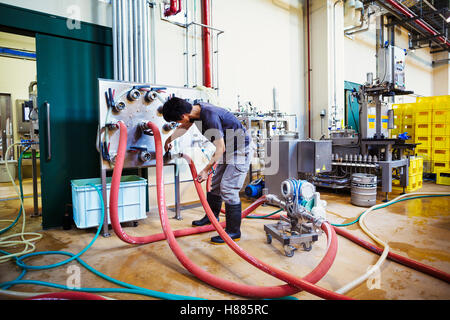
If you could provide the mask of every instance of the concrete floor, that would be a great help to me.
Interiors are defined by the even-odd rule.
[[[165,241],[139,246],[124,243],[113,234],[108,238],[100,237],[91,248],[81,258],[90,265],[112,277],[128,283],[158,291],[211,299],[245,299],[239,296],[232,295],[207,285],[190,274],[178,261]],[[365,220],[369,229],[382,239],[389,242],[392,251],[450,273],[450,197],[409,200],[374,212]],[[389,299],[450,299],[450,284],[388,260],[382,266],[379,289],[369,289],[365,283],[349,292],[348,296],[358,299],[372,300]],[[210,273],[234,281],[247,284],[265,286],[279,285],[284,283],[266,274],[245,262],[226,246],[214,246],[209,243],[209,239],[218,233],[212,232],[177,239],[180,245],[190,259]],[[239,246],[260,260],[300,277],[310,272],[324,255],[326,247],[326,236],[322,235],[309,253],[299,250],[290,258],[285,256],[281,244],[275,241],[267,245],[263,225],[274,221],[255,219],[245,219],[242,226],[243,234]],[[342,237],[338,236],[338,253],[333,265],[325,277],[318,282],[319,286],[332,290],[336,290],[363,273],[378,260],[379,256],[364,249]],[[40,218],[30,218],[28,213],[27,231],[40,232],[44,237],[36,243],[37,251],[60,250],[78,253],[92,240],[96,230],[79,230],[74,227],[68,231],[60,229],[42,231]],[[321,191],[321,198],[328,202],[328,219],[333,223],[343,223],[353,221],[364,209],[350,205],[350,194]],[[59,268],[41,271],[29,271],[25,278],[52,282],[66,285],[69,275],[68,268],[79,263],[72,262]],[[157,212],[150,212],[146,220],[141,220],[138,227],[126,227],[125,231],[132,235],[141,236],[162,232]],[[203,216],[203,210],[199,207],[182,211],[183,220],[170,219],[173,230],[190,227],[191,221]],[[94,287],[111,288],[116,286],[96,276],[81,266],[81,287]],[[14,219],[19,207],[19,200],[0,201],[0,219]],[[14,280],[21,271],[12,261],[0,264],[0,282]],[[49,264],[64,260],[64,256],[41,256],[28,259],[28,264],[39,265]],[[11,289],[16,291],[37,292],[60,291],[57,289],[28,285],[18,285]],[[450,192],[450,187],[427,182],[421,191],[431,191]],[[103,294],[114,299],[152,299],[145,296],[115,293]],[[345,229],[364,239],[372,242],[356,224]],[[301,299],[320,299],[306,292],[300,292],[294,296]],[[7,184],[0,184],[1,198],[8,198]],[[257,208],[257,213],[267,213],[275,211],[272,206]],[[31,214],[33,202],[31,197],[25,200],[26,211]],[[25,194],[31,190],[30,181],[25,181]],[[20,230],[21,223],[13,229]],[[392,193],[390,199],[399,194]],[[8,225],[3,221],[0,226]],[[250,203],[245,202],[244,208]],[[378,203],[382,200],[381,194]]]

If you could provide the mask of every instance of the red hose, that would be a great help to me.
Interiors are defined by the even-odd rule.
[[[117,236],[123,241],[132,244],[145,244],[163,240],[167,238],[164,233],[155,234],[148,236],[139,237],[129,236],[122,228],[118,216],[118,199],[120,178],[122,173],[127,141],[127,129],[123,122],[119,122],[120,134],[116,162],[111,183],[110,200],[110,218],[112,227]],[[209,225],[205,226],[188,228],[174,231],[175,237],[179,237],[207,232],[216,230],[213,225]],[[263,196],[242,212],[242,217],[244,218],[258,207],[265,202],[265,197]],[[225,227],[225,221],[220,224]]]
[[[25,299],[26,300],[106,300],[106,299],[100,296],[89,293],[81,292],[57,292],[53,293],[50,293],[38,295]]]
[[[440,270],[430,266],[423,264],[419,262],[402,256],[389,251],[387,258],[391,260],[396,262],[427,274],[447,282],[450,283],[450,274],[444,272]],[[371,243],[357,237],[341,228],[334,227],[334,230],[340,235],[345,237],[355,243],[381,256],[383,249]]]
[[[446,282],[450,284],[450,274],[436,268],[402,256],[392,252],[389,252],[387,258],[390,260],[406,266],[429,275]],[[333,227],[336,233],[371,251],[381,256],[383,249],[371,243],[359,238],[345,230],[337,227]],[[265,218],[268,219],[277,219],[278,221],[280,215],[279,214]],[[253,214],[254,217],[260,216],[264,216],[264,214]]]
[[[263,268],[267,272],[280,278],[286,278],[296,286],[288,285],[265,287],[245,285],[222,279],[210,274],[191,262],[181,249],[175,239],[175,233],[171,229],[166,210],[162,171],[163,165],[161,139],[159,129],[150,121],[147,126],[152,129],[155,137],[157,189],[158,203],[160,218],[165,237],[177,258],[183,266],[200,279],[220,289],[243,296],[269,298],[277,298],[297,293],[304,287],[310,292],[326,298],[340,298],[345,297],[320,288],[310,283],[319,281],[324,276],[331,266],[337,251],[336,235],[333,229],[324,224],[324,230],[329,238],[329,250],[318,266],[302,280],[275,269],[275,273],[267,266],[245,253],[245,257]],[[116,234],[124,241],[130,243],[145,243],[156,241],[158,234],[146,237],[133,237],[126,234],[122,229],[118,220],[117,201],[120,178],[123,166],[127,136],[127,130],[123,122],[119,122],[120,132],[119,145],[113,177],[111,184],[110,209],[110,215],[111,223]],[[208,215],[213,215],[205,198],[200,183],[194,179],[196,188]],[[244,211],[246,216],[264,201],[264,196]],[[225,232],[216,219],[212,219],[215,228],[220,232]],[[191,173],[196,177],[196,170],[191,160],[190,163]],[[210,231],[212,226],[194,228],[200,232],[200,228]],[[223,239],[228,240],[233,241],[226,235]],[[179,235],[187,231],[179,230]],[[238,247],[242,254],[243,250]]]
[[[313,294],[326,299],[350,299],[343,295],[335,293],[326,289],[321,288],[308,281],[293,276],[283,271],[268,265],[247,253],[233,241],[214,217],[214,216],[208,204],[200,183],[195,178],[197,175],[195,165],[188,155],[182,155],[188,161],[192,176],[194,177],[194,183],[199,197],[209,219],[212,223],[221,237],[232,250],[248,262],[261,270],[300,289],[303,289]],[[331,241],[329,241],[329,251],[321,263],[321,268],[324,265],[330,267],[335,257],[337,250],[337,246],[336,235],[334,231],[328,223],[324,223],[322,226],[322,230],[324,230],[328,237],[331,237]],[[332,256],[328,255],[330,251],[335,253]]]

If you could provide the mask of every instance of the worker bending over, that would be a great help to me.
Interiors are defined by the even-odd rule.
[[[172,97],[163,106],[162,112],[164,119],[168,122],[178,122],[178,126],[170,137],[166,140],[164,148],[166,152],[172,147],[170,143],[181,136],[195,123],[201,133],[215,145],[216,149],[211,159],[204,169],[199,173],[197,178],[199,182],[206,181],[215,164],[217,164],[211,185],[211,191],[207,192],[207,201],[218,222],[223,200],[225,204],[226,226],[225,231],[234,241],[238,241],[241,236],[240,228],[242,207],[239,193],[245,180],[253,154],[253,144],[250,135],[237,118],[228,110],[206,103],[200,102],[193,105],[182,98]],[[211,223],[206,214],[202,219],[193,221],[192,226],[202,226]],[[219,236],[211,237],[212,244],[223,244],[224,240]]]

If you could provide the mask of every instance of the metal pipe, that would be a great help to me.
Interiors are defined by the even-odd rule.
[[[121,13],[122,21],[122,38],[120,44],[122,46],[123,50],[123,54],[122,58],[123,62],[123,79],[120,80],[126,81],[130,81],[129,62],[129,48],[128,41],[129,43],[128,30],[128,23],[129,19],[128,14],[128,0],[120,0],[122,3],[122,15]]]
[[[133,23],[132,18],[133,20],[132,0],[126,0],[127,4],[127,22],[128,32],[127,36],[128,40],[128,57],[129,67],[129,77],[128,81],[132,82],[135,78],[134,69],[134,53],[133,32]]]
[[[155,2],[151,2],[150,19],[150,30],[151,44],[150,48],[151,74],[151,80],[154,85],[156,82],[156,77],[157,73],[156,66],[156,43],[155,16],[156,4]]]
[[[189,28],[185,28],[185,54],[184,52],[185,58],[185,74],[186,80],[185,87],[189,88]],[[188,25],[188,0],[185,0],[185,24]]]
[[[336,6],[339,2],[343,2],[343,0],[337,0],[334,2],[333,9],[333,49],[334,53],[333,56],[334,60],[333,64],[334,72],[334,101],[334,117],[332,126],[335,128],[336,123],[337,107],[337,86],[336,81],[337,83],[336,55],[336,15],[335,17]]]
[[[150,81],[149,64],[149,42],[150,44],[149,37],[150,33],[149,32],[149,7],[147,1],[148,0],[143,0],[144,22],[144,35],[145,33],[144,40],[144,82],[147,83]]]
[[[133,62],[133,69],[134,77],[133,81],[138,82],[140,82],[139,77],[140,59],[139,52],[140,54],[139,45],[139,39],[138,28],[139,20],[138,16],[137,7],[138,0],[131,0],[131,5],[132,11],[131,11],[133,31],[132,37],[133,41],[132,45],[133,47],[133,54],[131,58],[132,58]]]
[[[384,0],[409,18],[416,18],[418,19],[414,20],[414,22],[432,35],[435,36],[439,34],[439,33],[429,26],[421,19],[417,18],[417,16],[417,15],[412,12],[408,9],[396,1],[392,0]],[[450,41],[441,36],[440,36],[436,38],[438,39],[444,44],[448,46],[450,46]]]
[[[117,3],[117,38],[115,38],[115,41],[117,41],[117,51],[118,71],[118,75],[117,80],[122,80],[124,79],[123,68],[123,47],[122,43],[123,33],[123,21],[122,17],[123,15],[122,4],[122,0],[115,0]]]
[[[197,53],[197,29],[195,28],[193,28],[194,48],[193,47],[194,52],[192,55],[193,60],[194,78],[194,87],[197,87],[198,85],[198,78],[197,73],[198,75],[197,64],[197,58],[198,54]],[[196,11],[197,5],[196,7],[197,0],[193,0],[194,4],[193,13],[193,22],[192,20],[193,24],[197,18],[197,9]]]
[[[114,75],[114,79],[118,81],[118,43],[117,38],[118,30],[118,26],[117,19],[118,21],[117,12],[117,4],[118,0],[112,0],[112,24],[113,44],[113,59]]]

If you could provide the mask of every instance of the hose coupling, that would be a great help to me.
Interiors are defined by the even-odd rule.
[[[266,202],[268,202],[270,204],[277,206],[281,208],[285,208],[286,207],[286,203],[278,198],[276,195],[272,194],[267,194],[266,197]]]

